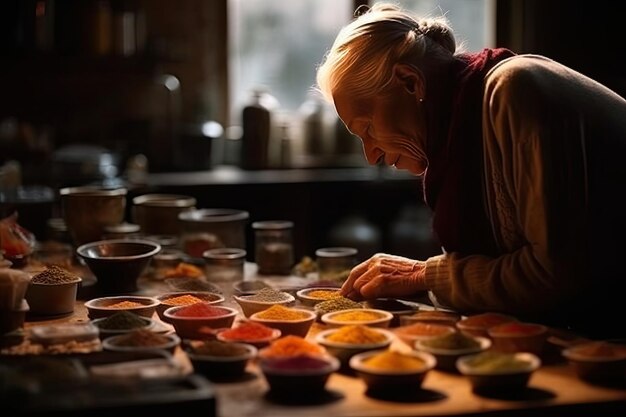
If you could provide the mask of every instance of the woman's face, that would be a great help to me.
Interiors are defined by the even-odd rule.
[[[334,98],[337,113],[351,133],[357,136],[362,140],[365,156],[369,164],[374,165],[382,162],[387,165],[406,170],[415,175],[422,175],[427,167],[427,161],[424,148],[426,133],[425,120],[423,105],[415,96],[410,94],[400,85],[390,87],[389,93],[365,100],[356,100],[348,94],[335,93]]]

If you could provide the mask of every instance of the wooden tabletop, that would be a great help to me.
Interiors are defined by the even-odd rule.
[[[473,392],[469,380],[461,375],[432,370],[427,375],[421,388],[410,395],[380,397],[367,393],[364,382],[357,377],[336,372],[329,377],[324,395],[294,402],[289,399],[274,398],[269,391],[268,386],[254,361],[249,363],[246,376],[239,382],[214,383],[218,416],[227,417],[247,416],[262,417],[322,416],[345,417],[440,416],[501,415],[536,415],[540,412],[546,415],[597,415],[619,413],[626,416],[626,387],[608,387],[590,384],[577,377],[572,366],[557,356],[546,362],[532,375],[527,389],[508,394],[480,395]],[[88,316],[82,300],[78,300],[72,316],[52,320],[27,322],[25,328],[48,323],[86,321]],[[140,283],[141,294],[152,295],[164,290],[163,283],[144,279]],[[288,287],[300,284],[300,278],[281,278],[263,277],[269,284]],[[231,297],[232,283],[220,283],[227,299],[225,304],[239,308]],[[178,347],[174,357],[192,373],[192,368],[184,352]],[[324,328],[323,324],[315,323],[307,337],[311,337]],[[248,273],[246,279],[255,278]],[[403,344],[398,340],[393,343]],[[154,319],[159,320],[155,313]]]

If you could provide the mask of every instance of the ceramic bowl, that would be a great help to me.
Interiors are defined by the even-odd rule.
[[[443,310],[421,310],[409,315],[404,315],[400,317],[400,325],[408,325],[417,322],[436,324],[448,325],[456,328],[456,323],[462,318],[461,315],[455,312]]]
[[[238,312],[235,308],[224,306],[199,303],[189,306],[176,306],[166,309],[163,314],[167,322],[171,324],[174,328],[176,333],[183,339],[205,339],[213,336],[212,331],[223,328],[230,328],[234,322]],[[190,316],[182,315],[188,309],[202,304],[205,306],[204,310],[197,315]]]
[[[30,309],[29,314],[41,316],[51,316],[69,314],[74,311],[79,286],[83,279],[77,276],[73,281],[54,283],[44,283],[30,282],[26,291],[25,298],[28,302]]]
[[[149,265],[153,257],[161,250],[161,246],[153,241],[134,239],[112,239],[92,242],[79,246],[76,250],[77,255],[82,259],[97,279],[96,286],[98,291],[103,295],[124,294],[132,293],[138,291],[137,282],[139,277]]]
[[[488,332],[489,328],[497,325],[513,321],[517,321],[517,319],[511,316],[503,314],[491,312],[482,313],[468,316],[456,322],[456,327],[461,331],[469,335],[485,337],[489,337]]]
[[[393,313],[377,309],[361,308],[363,309],[348,309],[326,313],[321,316],[321,321],[326,324],[331,326],[338,327],[346,325],[354,325],[358,324],[370,326],[388,328],[393,318]]]
[[[566,348],[561,353],[573,367],[577,376],[582,379],[594,383],[620,386],[622,387],[626,386],[626,346],[622,344],[613,343],[606,341],[591,341]]]
[[[456,367],[456,362],[460,357],[468,355],[475,354],[488,350],[491,346],[491,340],[487,338],[476,336],[469,336],[459,332],[455,332],[450,334],[435,337],[430,339],[420,340],[416,341],[414,346],[416,350],[427,352],[433,355],[437,359],[436,368],[443,371],[456,373],[458,371]]]
[[[456,360],[456,367],[461,374],[469,378],[473,391],[508,391],[525,389],[531,376],[541,365],[541,361],[538,356],[528,352],[514,353],[507,353],[491,351],[487,351],[476,354],[463,356]]]
[[[302,308],[288,307],[289,311],[302,316],[301,318],[287,319],[289,318],[265,318],[264,315],[268,310],[264,310],[253,314],[249,317],[249,320],[258,323],[263,324],[268,327],[280,330],[283,336],[290,335],[294,335],[304,337],[307,335],[312,325],[316,319],[317,315],[314,311]]]
[[[88,315],[90,319],[95,319],[103,317],[107,317],[119,311],[128,311],[136,314],[140,316],[151,318],[154,314],[159,303],[157,299],[153,297],[143,296],[114,296],[94,298],[85,302],[84,304],[88,311]]]
[[[405,359],[414,361],[415,367],[405,367],[397,369],[389,369],[372,366],[371,360],[378,355],[385,354],[392,352],[388,349],[381,350],[372,350],[354,355],[349,362],[350,367],[355,371],[356,375],[364,381],[368,391],[373,392],[393,392],[397,393],[410,391],[414,391],[420,388],[427,374],[435,367],[436,359],[429,353],[416,351],[400,352],[392,351],[396,354],[405,356]]]
[[[194,372],[198,373],[214,381],[223,381],[236,380],[244,376],[248,363],[255,358],[258,352],[257,347],[245,343],[225,342],[215,341],[192,341],[188,344],[184,344],[184,350],[188,357],[193,367]]]
[[[261,372],[269,387],[271,396],[287,398],[294,400],[299,398],[306,399],[314,398],[324,392],[329,377],[341,367],[338,359],[330,355],[316,356],[301,355],[299,356],[272,358],[260,358],[259,365]]]
[[[529,352],[541,356],[548,336],[548,327],[544,325],[532,323],[524,323],[515,321],[490,327],[487,332],[493,343],[492,349],[503,352]]]
[[[176,306],[193,304],[194,300],[199,300],[196,302],[205,302],[213,305],[217,305],[221,304],[225,301],[225,297],[221,294],[207,291],[175,291],[171,292],[167,292],[159,294],[155,298],[161,303],[155,308],[160,320],[167,321],[163,313],[168,308]]]
[[[109,337],[104,339],[102,342],[103,349],[110,351],[130,353],[148,352],[158,350],[164,350],[173,353],[181,342],[181,338],[175,334],[160,334],[154,333],[148,330],[134,330],[133,332]]]
[[[454,333],[458,330],[446,325],[417,322],[412,324],[400,326],[393,329],[393,332],[397,338],[409,347],[414,348],[416,342],[420,340],[425,340]]]
[[[317,303],[325,301],[340,296],[339,292],[340,288],[336,287],[310,287],[301,289],[296,292],[296,296],[302,305],[309,307],[314,307]]]
[[[373,333],[376,337],[364,338],[358,341],[343,342],[332,340],[332,337],[343,329],[358,329],[358,326],[345,326],[338,328],[333,328],[321,331],[315,335],[315,341],[326,349],[328,353],[336,357],[340,360],[342,370],[346,371],[350,370],[349,361],[355,355],[363,352],[388,348],[394,340],[394,335],[390,331],[380,328],[365,326],[361,331],[371,335]]]
[[[240,295],[242,296],[233,295],[233,298],[240,307],[245,317],[249,317],[256,313],[264,310],[276,304],[279,304],[285,306],[293,306],[295,303],[295,297],[289,293],[283,292],[283,299],[278,301],[264,301],[253,299],[259,294],[249,295]]]

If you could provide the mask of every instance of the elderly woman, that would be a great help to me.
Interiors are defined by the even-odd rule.
[[[626,183],[626,101],[607,87],[551,59],[536,55],[518,55],[506,49],[486,49],[474,54],[458,52],[453,31],[444,18],[416,18],[391,4],[376,4],[341,30],[317,72],[318,91],[332,104],[348,129],[362,140],[365,156],[370,164],[384,163],[422,177],[425,203],[433,210],[433,231],[444,253],[422,261],[386,254],[377,254],[355,267],[341,289],[349,298],[410,297],[428,290],[439,304],[467,314],[484,311],[496,311],[575,330],[592,337],[623,336],[624,326],[603,326],[609,314],[623,314],[617,311],[619,281],[626,277],[621,265],[626,247],[626,215],[622,209],[620,192]]]

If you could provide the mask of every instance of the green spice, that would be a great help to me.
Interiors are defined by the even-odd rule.
[[[479,348],[480,344],[478,341],[460,332],[456,332],[429,339],[425,339],[422,343],[427,346],[434,348],[445,349],[450,349],[454,350],[459,349],[466,349]]]
[[[101,329],[110,330],[129,330],[144,327],[148,324],[146,320],[134,313],[127,311],[121,311],[115,313],[99,322],[98,325]]]
[[[320,302],[315,305],[314,310],[320,315],[330,312],[358,308],[363,308],[363,305],[348,298],[340,296],[341,297],[334,298],[324,301]]]

